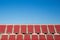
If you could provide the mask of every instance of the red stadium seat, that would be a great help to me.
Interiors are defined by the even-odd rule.
[[[54,40],[52,35],[47,35],[47,40]]]
[[[2,35],[1,40],[8,40],[8,35]]]
[[[40,25],[34,25],[35,27],[35,33],[40,33],[41,29],[40,31]]]
[[[54,26],[55,25],[48,25],[49,32],[51,33],[55,33]]]
[[[60,35],[54,35],[54,39],[56,40],[60,40]]]
[[[6,25],[0,25],[0,33],[4,33],[6,28]]]
[[[16,40],[15,37],[15,35],[10,35],[9,38],[9,40]]]
[[[42,31],[44,33],[48,33],[47,26],[48,25],[41,25]]]
[[[23,36],[21,35],[17,35],[17,40],[23,40]]]
[[[33,25],[28,25],[28,33],[33,33]]]
[[[39,40],[46,40],[45,35],[39,35]]]
[[[20,26],[18,25],[14,25],[14,33],[19,33]]]
[[[29,34],[25,34],[24,36],[24,40],[31,40],[30,37],[30,35]]]
[[[26,25],[21,25],[21,33],[24,33],[25,35],[26,31]]]
[[[38,40],[38,36],[36,35],[32,35],[32,40]]]
[[[57,33],[60,33],[60,25],[55,25],[55,26]]]
[[[60,25],[39,25],[35,24],[37,25],[0,25],[0,40],[60,40]]]
[[[7,25],[7,33],[12,33],[13,25]]]

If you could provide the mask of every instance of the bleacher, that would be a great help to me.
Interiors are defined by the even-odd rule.
[[[0,40],[60,40],[60,24],[0,24]]]

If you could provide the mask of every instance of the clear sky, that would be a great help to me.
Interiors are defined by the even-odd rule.
[[[0,0],[0,24],[60,24],[60,0]]]

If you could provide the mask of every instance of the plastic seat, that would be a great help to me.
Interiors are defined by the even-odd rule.
[[[45,35],[39,35],[39,40],[46,40]]]
[[[2,35],[1,40],[8,40],[8,35]]]
[[[30,34],[25,34],[24,36],[24,40],[30,40]]]
[[[52,35],[47,35],[47,40],[54,40]]]
[[[21,33],[26,34],[26,25],[21,25]]]
[[[18,25],[14,25],[14,33],[19,33],[20,29],[20,26]]]
[[[41,29],[40,31],[40,25],[34,25],[35,27],[35,33],[40,33]]]
[[[47,34],[48,33],[47,26],[48,25],[41,25],[42,31],[42,32]]]
[[[55,25],[55,26],[57,33],[60,33],[60,25]]]
[[[15,35],[10,35],[9,38],[9,40],[16,40],[15,37]]]
[[[38,40],[38,36],[36,35],[32,35],[32,40]]]
[[[60,40],[60,35],[54,35],[54,39],[56,40]]]
[[[13,25],[7,25],[7,33],[12,33],[13,29]]]
[[[48,25],[49,32],[51,33],[55,33],[54,26],[55,25]]]
[[[4,33],[6,28],[6,25],[0,25],[0,33]]]
[[[28,25],[28,33],[33,33],[33,25]]]
[[[15,40],[23,40],[23,36],[21,35],[17,35],[17,39]]]

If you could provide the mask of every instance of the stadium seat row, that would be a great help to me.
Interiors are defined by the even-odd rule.
[[[0,40],[60,40],[60,35],[34,35],[27,34],[23,35],[8,35],[10,36],[6,35],[2,35],[0,38]]]
[[[0,33],[14,33],[19,34],[20,33],[25,34],[29,33],[27,34],[38,33],[36,34],[43,33],[48,34],[48,33],[52,34],[51,33],[53,34],[56,33],[60,33],[60,25],[0,25]]]

